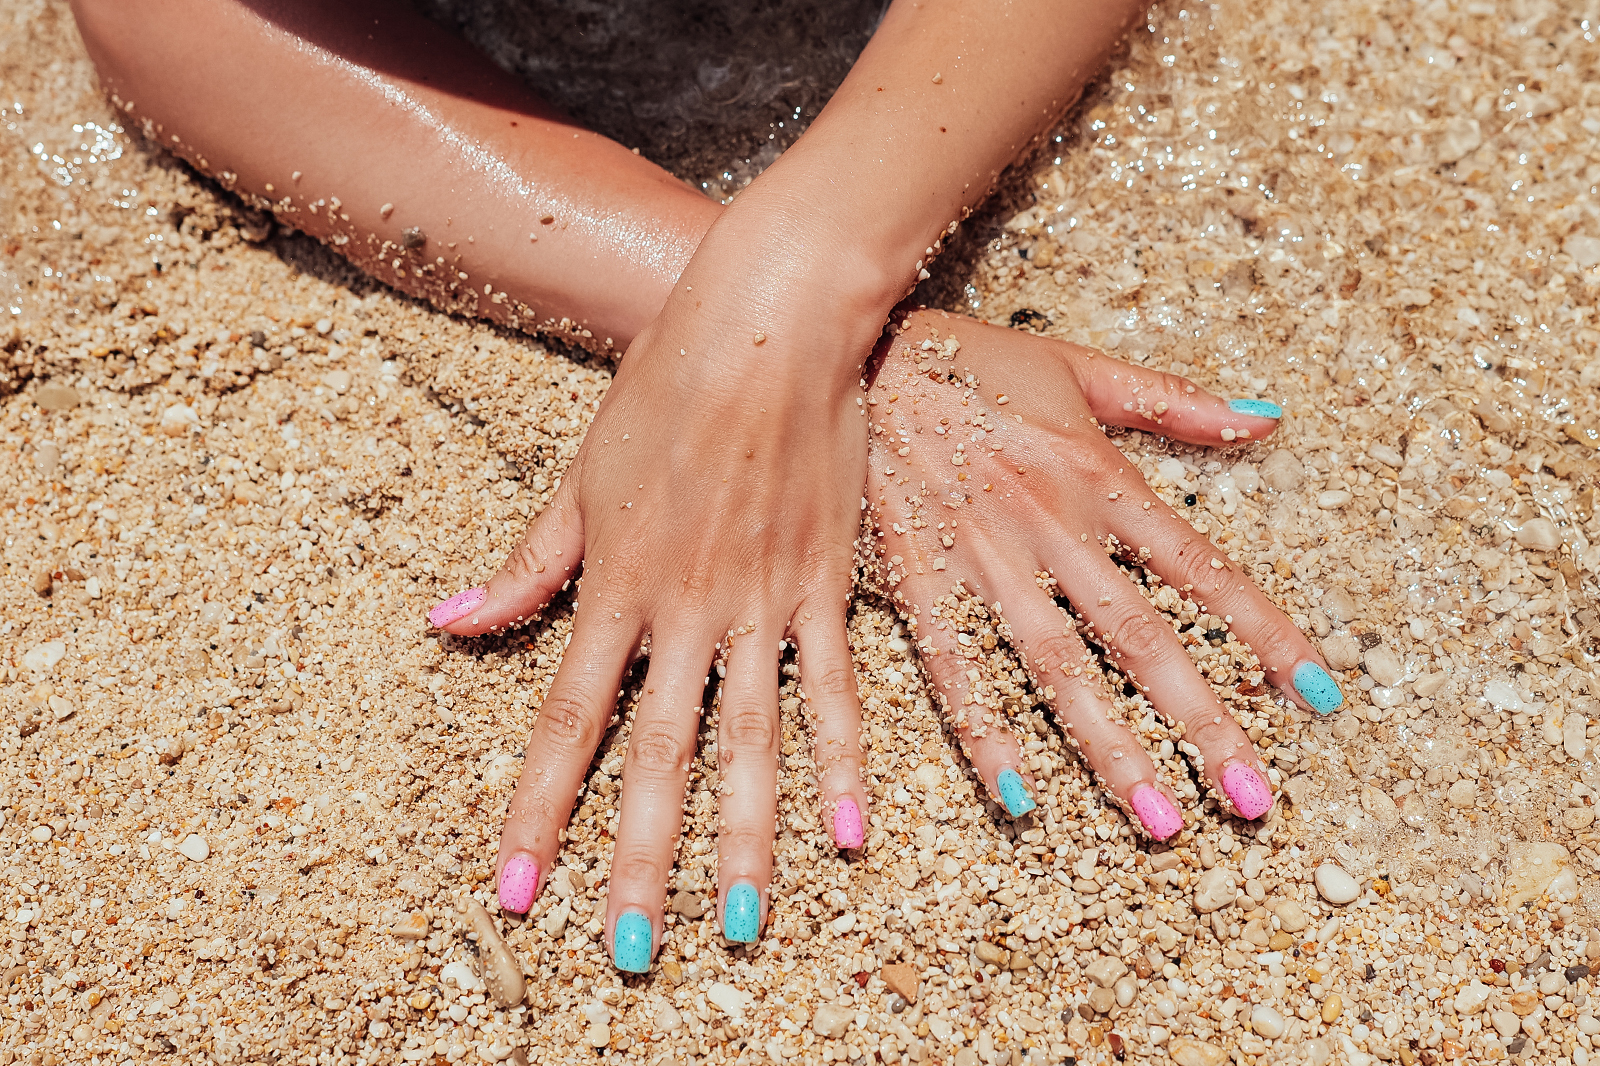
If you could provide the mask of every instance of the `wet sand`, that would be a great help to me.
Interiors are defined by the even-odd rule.
[[[0,605],[0,1063],[321,1063],[458,1061],[1100,1063],[1592,1061],[1596,1021],[1596,790],[1600,433],[1600,135],[1594,22],[1555,4],[1165,6],[937,266],[928,302],[1090,344],[1287,410],[1272,442],[1204,452],[1132,432],[1118,441],[1149,478],[1319,639],[1353,706],[1313,722],[1277,701],[1224,623],[1172,603],[1173,617],[1204,632],[1192,651],[1260,746],[1284,798],[1264,825],[1228,819],[1193,789],[1190,832],[1152,848],[1099,793],[1043,708],[1016,701],[1042,803],[1028,821],[1000,817],[931,707],[923,676],[883,601],[864,589],[851,613],[876,800],[863,853],[839,856],[815,812],[805,706],[787,676],[778,858],[768,936],[752,949],[724,945],[713,922],[715,756],[697,761],[662,957],[648,976],[622,979],[597,937],[631,700],[599,753],[552,884],[528,917],[465,918],[469,896],[492,906],[492,849],[526,736],[571,628],[567,604],[506,638],[463,642],[429,632],[423,611],[488,573],[551,493],[610,377],[592,357],[434,312],[356,274],[311,240],[280,231],[116,123],[61,3],[0,3]],[[755,134],[741,131],[724,169],[682,176],[729,194]],[[1143,727],[1181,774],[1181,741],[1150,718]]]

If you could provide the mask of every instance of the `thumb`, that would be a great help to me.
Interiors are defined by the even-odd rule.
[[[1283,412],[1277,404],[1259,399],[1222,399],[1180,376],[1134,366],[1093,350],[1074,345],[1069,360],[1094,416],[1100,423],[1165,434],[1188,443],[1213,446],[1244,440],[1259,440],[1273,433]]]
[[[550,507],[530,524],[498,572],[486,584],[457,593],[436,606],[428,614],[429,623],[455,635],[477,635],[509,628],[534,617],[562,587],[578,573],[584,545],[581,517],[568,486],[573,480],[565,479]]]

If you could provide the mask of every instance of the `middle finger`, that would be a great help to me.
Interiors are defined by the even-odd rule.
[[[724,938],[739,944],[757,941],[764,916],[764,896],[770,880],[776,819],[778,718],[777,698],[780,625],[749,626],[729,636],[728,676],[720,702],[718,728],[719,799],[718,856],[719,909]]]
[[[610,877],[606,926],[615,966],[629,972],[645,972],[660,945],[664,900],[682,821],[684,791],[696,745],[703,696],[715,640],[713,633],[696,633],[688,627],[654,626],[650,665],[629,740],[623,780],[620,818]]]

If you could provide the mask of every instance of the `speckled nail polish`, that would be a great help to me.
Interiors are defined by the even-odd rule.
[[[1228,401],[1228,408],[1235,413],[1272,419],[1281,419],[1283,412],[1281,407],[1275,403],[1268,401],[1256,399],[1235,399]]]
[[[1180,813],[1167,797],[1155,787],[1146,785],[1136,790],[1130,798],[1130,803],[1144,826],[1156,840],[1165,840],[1184,829],[1184,822]]]
[[[836,806],[833,819],[833,828],[836,845],[843,849],[855,849],[864,845],[864,831],[861,813],[857,804],[852,798],[847,797],[839,800]]]
[[[1272,792],[1260,774],[1251,766],[1241,763],[1228,767],[1223,775],[1222,782],[1223,789],[1240,815],[1249,820],[1257,819],[1269,811],[1273,801]]]
[[[501,908],[507,911],[522,914],[530,909],[538,883],[538,866],[526,856],[518,855],[508,860],[502,869],[499,882],[498,893]]]
[[[1322,667],[1314,662],[1307,661],[1299,664],[1294,670],[1293,683],[1296,691],[1320,714],[1330,714],[1344,704],[1344,697],[1338,685]]]
[[[616,920],[613,937],[613,956],[616,967],[624,971],[638,973],[646,972],[651,964],[653,933],[651,922],[642,912],[631,910],[620,915]]]
[[[458,593],[439,604],[428,613],[428,622],[436,628],[441,628],[457,621],[481,605],[486,597],[486,587],[475,587]]]
[[[729,941],[740,943],[752,943],[757,940],[759,929],[760,899],[756,888],[747,882],[741,882],[730,887],[725,897],[722,921],[723,935]]]
[[[1016,770],[1007,768],[1001,771],[997,776],[997,783],[1002,802],[1012,817],[1019,817],[1035,810],[1036,804],[1020,774]]]

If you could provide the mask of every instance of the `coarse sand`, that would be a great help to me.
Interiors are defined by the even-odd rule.
[[[776,873],[765,940],[730,948],[714,924],[715,713],[706,716],[660,959],[646,976],[623,978],[597,937],[637,674],[596,760],[552,882],[525,920],[494,910],[492,851],[526,735],[570,633],[570,600],[509,636],[464,642],[428,630],[425,609],[487,575],[551,494],[610,378],[596,358],[437,312],[361,277],[313,241],[282,231],[117,122],[60,0],[0,0],[0,894],[0,1063],[706,1062],[1145,1063],[1595,1062],[1596,789],[1600,424],[1600,61],[1593,0],[1161,4],[1042,149],[1008,176],[924,284],[928,303],[1078,341],[1286,409],[1272,441],[1210,452],[1133,432],[1118,441],[1147,477],[1318,639],[1352,706],[1315,721],[1279,700],[1227,626],[1165,590],[1146,590],[1193,636],[1192,653],[1261,749],[1283,798],[1263,825],[1221,816],[1140,696],[1121,701],[1189,796],[1190,830],[1151,847],[1097,789],[1037,696],[1015,682],[1005,641],[974,640],[974,662],[1006,700],[1041,788],[1038,811],[1013,823],[987,798],[931,704],[914,651],[881,598],[864,588],[851,611],[875,801],[860,854],[835,852],[816,810],[806,709],[787,665]],[[668,153],[687,178],[726,197],[766,158],[749,147],[827,92],[764,67],[765,86],[716,171],[703,144]],[[981,638],[996,628],[983,605],[952,594],[946,612]]]

